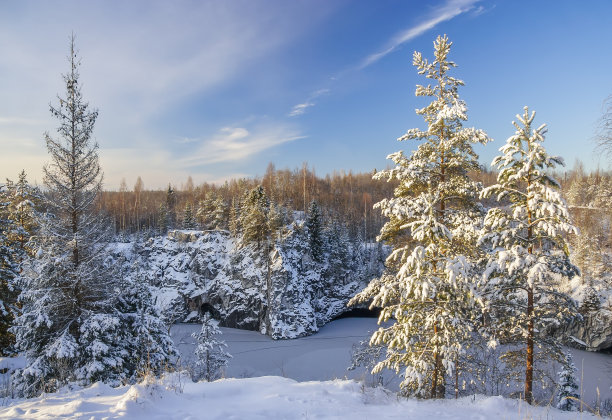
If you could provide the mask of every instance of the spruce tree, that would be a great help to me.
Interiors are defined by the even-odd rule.
[[[560,291],[559,282],[578,273],[578,269],[570,262],[567,236],[578,231],[571,223],[568,209],[559,191],[559,183],[548,173],[563,163],[562,159],[548,155],[542,144],[547,126],[532,127],[536,112],[530,113],[525,106],[523,115],[517,115],[518,122],[512,122],[517,130],[500,149],[501,155],[494,158],[492,165],[498,170],[497,183],[483,190],[481,196],[485,198],[493,196],[503,204],[487,212],[480,242],[490,249],[485,275],[487,299],[491,306],[490,318],[494,332],[502,342],[521,346],[517,348],[511,347],[502,355],[508,366],[525,366],[524,397],[528,403],[533,403],[533,385],[537,346],[539,359],[563,361],[563,356],[558,339],[551,332],[575,315],[576,307],[572,299]]]
[[[576,368],[572,359],[571,353],[566,352],[562,367],[559,373],[559,378],[558,399],[557,408],[566,411],[577,411],[580,406],[580,398],[578,394],[578,390],[579,388],[576,376]]]
[[[191,203],[187,203],[185,206],[183,213],[182,226],[183,229],[195,229],[196,225],[192,209],[192,207]]]
[[[162,235],[167,233],[169,226],[169,215],[167,206],[165,202],[162,202],[159,207],[158,212],[158,227],[159,231]]]
[[[7,356],[12,355],[15,351],[15,336],[10,330],[14,323],[18,310],[17,302],[18,290],[16,282],[18,274],[19,267],[15,259],[15,253],[8,236],[17,229],[14,223],[9,217],[9,202],[7,199],[6,191],[0,185],[0,356]]]
[[[44,167],[44,181],[46,188],[46,204],[54,216],[46,219],[41,227],[39,248],[34,259],[29,259],[23,270],[23,289],[20,300],[23,304],[23,313],[17,318],[15,330],[18,349],[26,356],[28,366],[15,377],[25,395],[35,395],[45,391],[54,390],[68,382],[76,380],[87,383],[92,378],[88,374],[97,362],[88,356],[90,350],[97,351],[106,346],[104,334],[97,336],[91,329],[94,318],[112,311],[109,299],[112,281],[102,261],[101,251],[104,244],[106,227],[96,208],[96,200],[102,188],[102,172],[98,161],[97,144],[91,138],[98,112],[90,109],[82,97],[79,81],[79,64],[73,36],[70,43],[70,71],[63,76],[67,95],[59,98],[59,106],[50,106],[51,114],[59,120],[58,140],[46,133],[45,137],[51,163]]]
[[[227,344],[218,337],[221,333],[217,321],[211,318],[209,313],[205,313],[202,326],[200,332],[191,334],[196,340],[196,348],[195,352],[196,358],[196,365],[199,369],[194,376],[195,381],[200,380],[202,378],[209,382],[219,378],[222,368],[226,366],[229,360],[232,356],[226,352]]]
[[[163,321],[163,317],[155,304],[155,300],[147,281],[142,272],[136,268],[136,276],[125,278],[120,281],[115,306],[118,316],[121,320],[120,330],[124,348],[127,352],[127,357],[124,363],[124,368],[126,379],[137,380],[148,374],[158,375],[175,365],[179,355],[170,336],[168,328]]]
[[[318,262],[321,262],[323,258],[323,246],[322,229],[321,212],[319,206],[316,201],[313,200],[310,204],[307,216],[306,223],[310,252],[314,260]]]
[[[177,199],[175,191],[171,185],[172,184],[168,184],[168,187],[166,193],[166,199],[167,223],[167,228],[172,229],[176,227],[176,208],[175,210]]]
[[[385,323],[372,336],[370,344],[387,346],[386,357],[374,368],[374,374],[387,367],[403,374],[401,388],[405,394],[434,398],[444,398],[446,379],[454,373],[457,380],[456,363],[472,339],[478,316],[476,288],[473,261],[477,253],[475,230],[482,212],[477,200],[480,186],[468,177],[468,172],[480,169],[472,144],[490,141],[484,131],[462,127],[467,118],[467,106],[458,96],[458,88],[465,83],[449,74],[456,65],[448,57],[452,43],[444,36],[439,36],[434,43],[435,60],[430,62],[418,52],[414,53],[413,62],[419,73],[436,84],[416,87],[416,95],[430,97],[433,102],[415,112],[423,117],[427,126],[426,130],[411,129],[397,140],[422,140],[421,144],[407,157],[401,151],[388,156],[396,164],[394,168],[377,173],[373,177],[398,182],[394,197],[375,204],[389,220],[382,228],[378,240],[384,240],[395,247],[386,262],[386,272],[353,299],[351,303],[371,302],[371,307],[382,307],[379,323]]]

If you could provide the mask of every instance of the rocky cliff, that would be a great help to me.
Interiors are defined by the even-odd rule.
[[[223,326],[260,331],[276,339],[293,338],[311,334],[327,322],[347,310],[346,303],[374,277],[380,274],[385,256],[381,246],[347,243],[344,251],[326,249],[320,263],[311,258],[302,224],[295,223],[276,238],[263,244],[243,244],[224,231],[170,231],[166,237],[154,237],[143,243],[113,244],[110,249],[114,263],[123,276],[137,276],[150,284],[168,321],[196,320],[205,312],[211,313]]]

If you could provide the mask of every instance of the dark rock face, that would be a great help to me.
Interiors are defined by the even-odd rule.
[[[205,312],[210,312],[223,326],[260,331],[276,339],[294,338],[314,333],[320,327],[348,309],[346,305],[349,299],[382,271],[383,252],[380,247],[351,246],[343,261],[337,261],[327,256],[319,263],[311,260],[302,228],[297,224],[285,231],[282,237],[258,248],[254,245],[244,245],[231,238],[226,231],[170,231],[166,237],[154,237],[141,246],[134,245],[130,250],[125,247],[112,249],[113,257],[122,264],[123,275],[144,277],[155,290],[157,302],[170,321],[196,319]]]
[[[603,308],[598,310],[583,314],[583,320],[570,324],[564,334],[569,337],[568,344],[583,348],[589,351],[599,351],[612,349],[612,311]]]

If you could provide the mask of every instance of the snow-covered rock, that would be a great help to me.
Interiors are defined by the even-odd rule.
[[[184,230],[170,231],[166,237],[153,237],[143,244],[135,243],[131,247],[111,245],[110,250],[114,260],[124,276],[144,275],[154,290],[158,303],[170,322],[186,319],[197,320],[196,314],[210,313],[222,326],[260,331],[276,339],[293,338],[313,334],[321,326],[347,310],[346,304],[351,297],[381,271],[384,257],[381,247],[366,247],[353,244],[347,247],[346,255],[339,259],[336,253],[326,252],[321,263],[313,261],[309,254],[303,228],[300,223],[295,223],[270,244],[242,244],[224,231],[200,231]]]

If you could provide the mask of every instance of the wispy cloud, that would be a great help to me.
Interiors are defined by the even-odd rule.
[[[298,104],[293,107],[291,111],[288,115],[292,117],[298,116],[304,114],[307,108],[314,106],[316,104],[313,102],[303,102],[305,103]]]
[[[450,0],[433,11],[430,16],[421,22],[413,26],[402,31],[392,38],[383,49],[366,57],[357,68],[363,69],[373,64],[392,52],[405,43],[432,29],[439,24],[449,20],[472,9],[479,0]]]
[[[249,129],[242,127],[223,127],[211,138],[201,140],[200,147],[190,156],[181,160],[181,165],[190,167],[225,162],[240,161],[255,156],[263,151],[282,144],[306,137],[293,128],[282,125],[271,126],[267,125]]]
[[[295,105],[292,109],[288,115],[289,117],[293,117],[301,115],[305,113],[307,109],[316,105],[316,103],[314,100],[323,95],[327,94],[330,90],[326,88],[324,89],[319,89],[313,92],[308,98],[305,102]]]
[[[475,4],[482,0],[448,0],[443,4],[436,8],[426,17],[419,23],[401,31],[388,41],[386,46],[378,52],[370,54],[366,57],[356,66],[347,69],[331,77],[330,81],[335,82],[346,74],[355,71],[362,70],[378,61],[411,40],[432,29],[443,22],[448,21],[461,14],[471,11],[477,16],[485,12],[482,6],[476,8]],[[289,117],[296,117],[304,114],[310,108],[316,105],[315,99],[324,94],[328,93],[331,89],[327,88],[315,91],[306,100],[294,106],[288,114]]]

